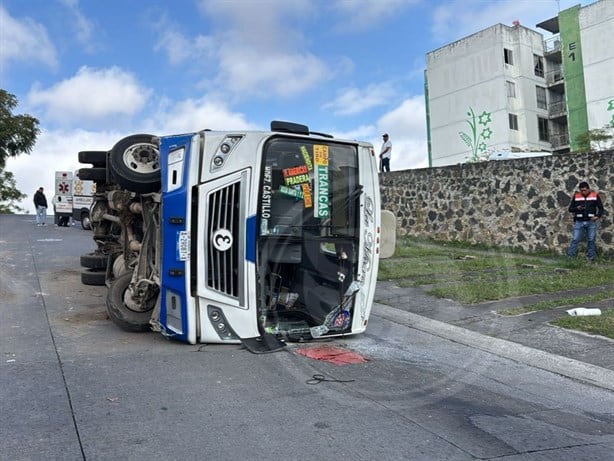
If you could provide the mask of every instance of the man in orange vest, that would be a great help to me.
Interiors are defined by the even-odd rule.
[[[586,234],[587,246],[587,259],[592,262],[596,255],[596,238],[597,222],[603,214],[604,208],[601,200],[597,192],[591,191],[587,182],[581,182],[579,185],[579,191],[574,194],[569,206],[569,212],[573,213],[574,220],[573,237],[567,252],[567,257],[575,257],[578,250],[578,244]]]

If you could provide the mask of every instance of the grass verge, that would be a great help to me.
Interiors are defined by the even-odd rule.
[[[530,254],[515,250],[459,243],[438,242],[406,238],[399,240],[393,259],[380,260],[379,280],[396,280],[400,286],[423,286],[428,294],[439,297],[452,299],[463,304],[472,304],[509,298],[533,295],[552,294],[552,299],[519,306],[499,312],[505,315],[516,315],[539,310],[551,309],[563,306],[579,306],[614,297],[614,266],[611,261],[602,259],[595,263],[589,263],[580,258],[571,260],[563,256],[549,253]],[[595,318],[563,317],[561,327],[581,329],[583,325],[600,324],[599,334],[610,337],[614,334],[614,323],[610,317],[614,314],[607,311],[608,315]],[[568,295],[569,291],[574,289],[591,291],[585,295]]]
[[[568,316],[562,317],[551,322],[553,324],[565,328],[577,330],[592,334],[599,335],[614,339],[614,310],[604,310],[600,316],[592,316],[580,317]]]
[[[552,309],[565,306],[576,306],[580,304],[586,304],[614,298],[614,291],[609,290],[591,295],[579,296],[560,298],[525,305],[501,310],[497,312],[502,315],[519,315],[536,311]]]

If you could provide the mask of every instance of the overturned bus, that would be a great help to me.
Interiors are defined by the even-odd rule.
[[[367,326],[375,288],[380,246],[380,199],[376,158],[371,143],[337,139],[329,135],[311,132],[307,126],[286,122],[272,122],[270,131],[209,131],[159,137],[145,134],[131,135],[119,141],[108,151],[80,151],[78,161],[92,165],[79,171],[79,177],[97,182],[90,218],[96,250],[81,257],[83,283],[107,285],[106,307],[111,320],[121,328],[132,331],[154,330],[174,339],[190,343],[242,343],[252,351],[274,349],[286,340],[297,341],[361,333]]]

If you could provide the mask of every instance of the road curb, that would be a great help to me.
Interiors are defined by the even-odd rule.
[[[488,336],[469,330],[382,304],[374,303],[372,314],[393,322],[412,328],[455,342],[491,353],[495,355],[567,377],[588,384],[609,390],[614,391],[614,371],[566,357],[539,350],[506,340]]]

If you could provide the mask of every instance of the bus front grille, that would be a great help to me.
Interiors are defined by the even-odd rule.
[[[211,192],[208,197],[208,223],[207,282],[208,288],[238,299],[240,294],[239,283],[239,260],[241,235],[242,233],[239,226],[241,210],[240,204],[241,196],[241,182],[237,182]]]

